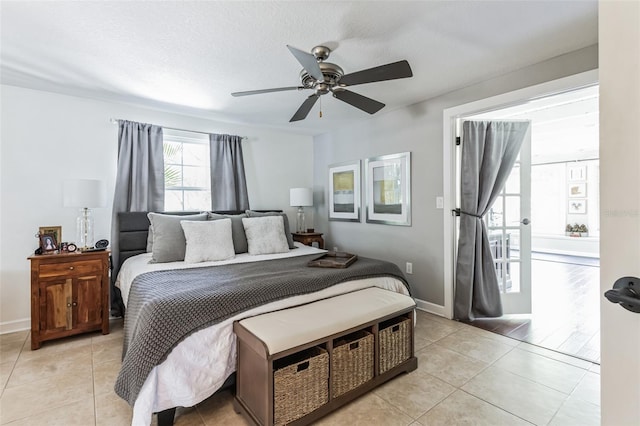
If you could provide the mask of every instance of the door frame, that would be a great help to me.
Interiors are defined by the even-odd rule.
[[[461,117],[517,105],[533,100],[598,84],[598,70],[591,70],[577,74],[476,101],[445,109],[443,113],[443,214],[444,244],[444,316],[453,319],[453,306],[455,286],[455,274],[456,242],[457,238],[456,223],[451,211],[456,208],[455,168],[456,154],[456,136],[460,133],[458,128]]]

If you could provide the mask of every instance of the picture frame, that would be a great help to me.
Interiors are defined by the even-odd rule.
[[[390,225],[405,226],[411,226],[411,151],[401,153],[372,157],[365,160],[365,172],[366,222]]]
[[[55,238],[55,235],[51,234],[40,234],[40,247],[43,253],[51,253],[58,250],[58,243]]]
[[[335,164],[329,166],[329,221],[338,221],[361,222],[361,164],[360,160]]]
[[[569,198],[585,198],[587,193],[586,191],[587,187],[586,181],[582,183],[573,183],[569,184],[568,195]]]
[[[60,244],[63,240],[62,239],[62,227],[60,226],[41,226],[43,227],[39,227],[39,231],[38,234],[41,235],[53,235],[56,245]]]
[[[567,171],[568,175],[568,179],[570,182],[581,181],[585,181],[587,176],[587,170],[585,165],[569,165]]]
[[[586,214],[587,210],[587,200],[585,199],[570,199],[568,202],[568,213],[571,214]]]

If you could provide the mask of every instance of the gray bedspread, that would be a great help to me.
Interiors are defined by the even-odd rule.
[[[128,301],[124,330],[123,362],[115,386],[115,392],[133,406],[139,392],[151,370],[165,359],[174,347],[191,334],[252,308],[288,297],[315,292],[346,281],[381,276],[391,276],[400,280],[409,288],[404,276],[396,265],[388,262],[361,257],[348,268],[342,269],[306,267],[307,262],[318,255],[311,255],[283,259],[210,267],[150,272],[139,275],[132,283]]]

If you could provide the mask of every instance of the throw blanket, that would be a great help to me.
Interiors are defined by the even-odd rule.
[[[307,262],[318,255],[311,255],[283,259],[219,266],[143,273],[134,279],[129,296],[124,331],[123,363],[115,385],[115,392],[133,406],[140,390],[151,370],[165,359],[174,347],[189,335],[252,308],[285,298],[315,292],[346,281],[382,276],[393,276],[409,287],[397,265],[388,262],[361,257],[348,268],[342,269],[306,267]]]

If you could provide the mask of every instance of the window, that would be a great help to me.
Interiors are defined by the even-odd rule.
[[[165,130],[163,139],[165,190],[165,211],[203,211],[211,209],[210,165],[209,142],[207,135],[189,132]]]

